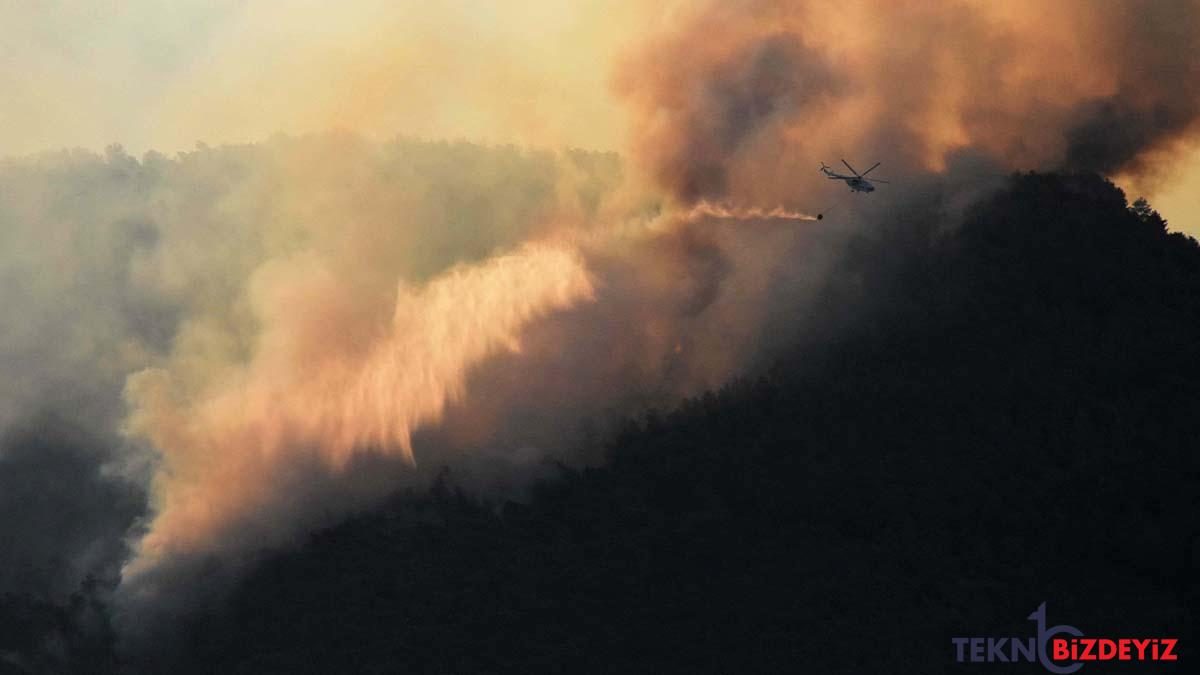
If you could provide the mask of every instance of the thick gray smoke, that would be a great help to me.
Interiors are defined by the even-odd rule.
[[[89,576],[106,583],[116,581],[120,565],[130,553],[126,542],[133,524],[146,510],[145,486],[118,474],[113,464],[119,461],[120,439],[98,435],[96,430],[76,426],[84,421],[67,422],[66,412],[38,414],[7,430],[0,442],[0,509],[6,515],[0,529],[0,594],[18,594],[49,602],[61,602],[80,588]]]
[[[1200,53],[1192,47],[1200,30],[1198,3],[1121,0],[1112,2],[900,3],[890,2],[818,3],[801,0],[741,0],[701,3],[681,12],[677,22],[627,57],[616,78],[616,89],[633,111],[631,158],[681,201],[715,199],[800,206],[819,180],[813,170],[820,159],[835,165],[841,156],[866,165],[883,159],[885,172],[943,172],[951,155],[968,152],[986,156],[1005,169],[1058,168],[1146,174],[1149,161],[1177,149],[1196,129],[1200,103]]]
[[[421,485],[448,463],[481,489],[517,489],[550,458],[595,460],[589,442],[609,419],[712,387],[771,360],[779,348],[825,327],[805,324],[808,300],[833,284],[855,309],[855,237],[937,236],[976,195],[1012,169],[1068,167],[1146,175],[1195,131],[1199,100],[1195,2],[836,3],[742,0],[695,4],[623,57],[613,84],[630,111],[630,151],[625,162],[610,154],[403,141],[380,145],[346,133],[132,158],[114,146],[105,156],[73,151],[0,163],[0,365],[0,502],[11,514],[0,526],[1,588],[61,599],[90,574],[123,576],[117,596],[126,637],[175,620],[261,552],[374,503],[402,485]],[[894,181],[870,196],[853,195],[815,170],[840,158],[884,165],[874,174]],[[726,218],[721,213],[816,213],[825,219]]]
[[[168,299],[136,284],[131,271],[138,257],[155,246],[156,231],[146,218],[139,193],[143,188],[123,154],[114,148],[106,158],[84,153],[66,153],[25,160],[9,160],[0,165],[0,298],[4,311],[0,331],[0,495],[5,515],[0,524],[0,592],[19,593],[53,601],[63,600],[90,574],[114,578],[127,553],[125,541],[138,516],[144,514],[148,454],[118,434],[125,412],[121,394],[128,371],[146,363],[146,353],[166,348],[174,331],[177,309]]]
[[[1091,17],[1102,26],[1105,35],[1103,64],[1116,70],[1116,90],[1107,96],[1081,102],[1075,113],[1076,121],[1066,131],[1067,145],[1065,165],[1070,168],[1112,173],[1123,170],[1154,175],[1161,172],[1150,165],[1155,150],[1167,150],[1196,130],[1196,121],[1200,114],[1200,53],[1194,47],[1200,23],[1200,4],[1193,2],[1158,2],[1142,0],[1111,4]]]
[[[152,152],[139,161],[114,146],[103,156],[77,150],[0,162],[0,300],[5,310],[0,335],[0,501],[6,514],[0,526],[0,594],[15,593],[61,603],[90,575],[114,582],[163,508],[165,491],[154,483],[164,470],[162,450],[130,427],[129,379],[142,372],[168,372],[174,379],[175,393],[200,396],[253,357],[264,319],[253,304],[269,273],[292,268],[303,278],[323,263],[341,286],[336,297],[311,297],[284,278],[274,289],[293,289],[284,310],[301,317],[328,311],[338,337],[315,345],[332,353],[353,353],[392,312],[398,281],[417,289],[457,265],[472,265],[534,237],[551,213],[584,221],[621,178],[615,156],[589,153],[541,153],[459,144],[400,142],[380,147],[343,134],[182,153],[173,159]],[[229,546],[215,545],[205,552],[253,549],[248,533],[265,527],[286,537],[298,510],[332,519],[397,487],[410,466],[329,468],[302,453],[271,465],[277,471],[254,475],[261,494],[300,494],[299,503],[261,511],[260,527],[229,530]],[[520,266],[505,269],[520,280]],[[342,476],[352,487],[335,488]]]
[[[807,289],[820,279],[819,256],[796,268],[802,250],[822,245],[807,221],[773,218],[737,220],[671,211],[659,196],[631,185],[614,155],[576,151],[555,153],[403,141],[381,146],[348,135],[334,134],[134,159],[114,146],[105,157],[79,151],[7,161],[0,176],[5,255],[0,261],[11,328],[0,337],[0,352],[10,375],[0,400],[5,436],[2,460],[22,487],[5,493],[12,499],[37,499],[45,508],[19,511],[3,525],[13,570],[37,570],[60,599],[90,574],[121,575],[118,619],[127,638],[180,618],[261,552],[374,503],[404,485],[425,485],[444,464],[478,489],[512,491],[546,471],[547,456],[571,462],[597,460],[592,442],[618,417],[720,384],[754,359],[769,308],[761,302],[783,272]],[[74,514],[66,537],[38,537],[55,514]]]

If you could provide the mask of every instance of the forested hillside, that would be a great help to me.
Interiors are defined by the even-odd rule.
[[[1130,208],[1119,190],[1095,175],[1015,175],[1004,189],[977,204],[953,231],[912,221],[861,238],[840,273],[859,279],[853,291],[831,284],[823,309],[840,328],[799,346],[767,373],[731,384],[665,412],[647,412],[609,442],[609,462],[541,483],[528,503],[488,504],[458,490],[448,473],[426,495],[400,495],[387,507],[314,536],[303,548],[273,557],[237,588],[227,615],[196,619],[177,667],[201,672],[680,673],[718,672],[897,673],[967,672],[953,662],[952,635],[1029,635],[1027,615],[1045,600],[1051,622],[1072,624],[1093,635],[1177,635],[1187,640],[1197,625],[1200,487],[1200,245],[1166,226],[1143,201]]]
[[[242,585],[234,601],[231,626],[214,635],[198,623],[194,658],[242,672],[344,671],[477,672],[935,672],[952,667],[951,635],[1027,634],[1026,615],[1045,600],[1054,619],[1106,634],[1190,634],[1196,622],[1200,419],[1200,246],[1185,236],[1167,233],[1163,220],[1142,202],[1128,208],[1122,192],[1095,176],[1023,175],[970,211],[961,229],[939,233],[917,222],[863,240],[844,272],[861,275],[870,307],[834,337],[807,346],[766,374],[632,422],[610,445],[611,462],[542,484],[530,504],[483,504],[455,491],[449,475],[428,496],[399,498],[393,506],[316,536],[305,549],[277,557]],[[828,311],[845,315],[845,298],[831,287]]]

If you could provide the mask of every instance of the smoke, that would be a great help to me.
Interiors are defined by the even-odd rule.
[[[833,329],[805,324],[812,296],[838,281],[855,312],[852,238],[874,236],[888,223],[947,225],[980,192],[1011,169],[1070,166],[1146,177],[1196,129],[1196,3],[828,3],[743,0],[695,4],[669,13],[616,59],[612,90],[628,114],[628,155],[404,140],[381,144],[352,133],[328,133],[134,159],[115,146],[104,157],[76,151],[0,163],[0,296],[7,310],[0,343],[7,378],[0,386],[1,490],[19,483],[74,503],[30,512],[3,525],[10,569],[39,569],[46,594],[70,592],[88,572],[122,568],[122,626],[129,635],[155,628],[159,610],[174,618],[267,547],[286,544],[448,464],[481,487],[519,488],[547,457],[586,462],[607,420],[713,387],[766,361],[803,332]],[[884,161],[878,173],[893,181],[869,196],[855,195],[817,173],[820,160]],[[298,106],[301,128],[338,120],[340,95]],[[59,550],[36,536],[58,512],[80,514]],[[399,118],[451,118],[444,109],[415,106]],[[284,78],[267,84],[290,107],[295,89]],[[839,215],[814,224],[814,203]],[[506,97],[507,90],[466,96],[470,102]],[[389,69],[363,68],[373,86]],[[536,123],[531,137],[560,137]],[[4,578],[9,586],[31,583],[29,575]],[[366,59],[387,46],[371,40]]]
[[[1151,159],[1171,150],[1195,130],[1200,104],[1200,55],[1191,47],[1200,25],[1200,13],[1195,2],[1089,2],[937,3],[849,2],[836,4],[780,0],[742,0],[737,2],[703,3],[680,14],[674,25],[626,57],[616,73],[615,88],[633,113],[631,158],[661,185],[686,204],[705,199],[792,205],[814,185],[817,161],[847,157],[884,162],[886,172],[941,172],[953,154],[969,151],[986,155],[1004,169],[1065,168],[1143,175]]]
[[[1160,3],[1138,1],[1124,3],[1097,17],[1102,33],[1111,37],[1101,45],[1100,59],[1114,72],[1115,91],[1106,96],[1082,102],[1076,110],[1078,119],[1067,132],[1066,166],[1110,173],[1123,170],[1137,174],[1156,171],[1148,164],[1154,150],[1168,150],[1183,137],[1195,131],[1197,117],[1200,113],[1200,56],[1186,46],[1193,43],[1200,24],[1200,4],[1193,2]]]
[[[394,236],[395,214],[389,211],[312,222],[302,245],[258,252],[258,264],[235,264],[229,300],[193,306],[164,360],[127,378],[127,434],[158,449],[161,459],[153,485],[155,514],[124,575],[124,589],[139,601],[159,602],[183,573],[162,571],[263,548],[396,488],[396,480],[366,489],[356,477],[357,460],[384,461],[393,473],[407,465],[410,478],[447,461],[494,482],[530,472],[529,460],[556,453],[568,462],[573,429],[586,411],[605,408],[628,412],[715,385],[734,374],[752,349],[764,309],[756,300],[772,282],[770,247],[787,248],[795,238],[790,226],[762,233],[753,241],[709,226],[730,213],[662,213],[660,204],[639,216],[626,204],[647,198],[621,190],[604,155],[514,155],[519,171],[468,199],[456,194],[476,162],[490,162],[508,151],[470,148],[468,159],[451,161],[459,176],[444,195],[411,195],[418,213],[452,196],[447,228],[464,228],[439,269],[362,248]],[[530,228],[500,235],[493,250],[471,259],[492,208],[517,193],[523,170],[535,174]],[[354,197],[358,209],[380,196],[356,179],[347,195],[333,188],[340,211]],[[779,210],[737,217],[789,222],[803,216]],[[180,252],[165,246],[155,252],[176,270]],[[390,181],[380,192],[409,195],[414,186]],[[346,176],[362,170],[360,159],[339,161]],[[410,144],[406,154],[419,156],[429,146]],[[300,185],[270,199],[286,203]]]
[[[4,544],[0,549],[0,594],[21,594],[46,601],[60,602],[79,589],[88,576],[105,580],[115,579],[122,560],[129,554],[125,539],[133,522],[145,512],[145,495],[142,486],[119,476],[109,465],[116,461],[117,439],[98,437],[93,429],[80,428],[77,422],[68,421],[59,414],[38,414],[5,431],[0,441],[0,507],[7,516],[0,532]]]
[[[545,153],[405,141],[382,148],[351,136],[334,135],[192,152],[174,161],[152,156],[136,166],[169,176],[147,199],[177,201],[183,210],[164,213],[156,245],[135,266],[139,281],[180,298],[182,319],[167,348],[127,377],[125,434],[159,453],[151,488],[153,514],[122,574],[122,628],[144,646],[162,638],[145,629],[172,623],[259,553],[376,501],[404,485],[422,484],[444,464],[479,489],[520,489],[547,456],[574,463],[596,458],[586,446],[614,418],[720,385],[756,357],[767,307],[761,301],[795,252],[812,238],[793,227],[805,214],[776,210],[676,212],[654,194],[626,184],[614,156],[584,152]],[[731,215],[763,223],[752,236],[719,225]],[[805,270],[815,285],[820,265]]]
[[[113,580],[125,568],[119,595],[130,624],[145,623],[147,607],[195,600],[188,592],[214,563],[232,566],[270,545],[380,499],[412,475],[411,432],[440,418],[446,406],[462,404],[468,372],[489,358],[521,348],[521,333],[548,314],[592,299],[594,282],[578,250],[552,236],[563,222],[586,224],[621,176],[614,156],[580,152],[549,153],[442,143],[369,143],[349,134],[332,134],[183,153],[173,159],[151,152],[139,161],[115,146],[102,156],[80,151],[5,160],[0,168],[0,293],[6,312],[0,331],[0,469],[0,502],[6,503],[0,593],[18,592],[61,603],[90,576]]]
[[[142,184],[128,173],[124,158],[114,149],[107,158],[81,153],[65,153],[0,164],[0,331],[0,499],[5,515],[0,524],[0,593],[18,593],[53,602],[65,600],[90,575],[113,579],[127,552],[125,538],[146,509],[145,488],[150,451],[123,438],[118,430],[125,412],[120,395],[126,373],[148,362],[149,354],[167,343],[177,320],[176,307],[152,289],[140,287],[130,276],[136,259],[155,244],[156,234],[137,203]]]
[[[689,57],[645,70],[643,59],[659,59],[663,54],[642,56],[637,67],[641,81],[621,83],[629,98],[641,106],[652,110],[655,116],[636,127],[637,157],[651,165],[653,177],[684,201],[691,202],[701,197],[723,198],[730,195],[730,163],[740,157],[756,155],[760,133],[781,133],[783,124],[819,114],[821,104],[841,88],[841,83],[818,53],[797,36],[770,31],[730,54],[724,40],[681,39],[688,44],[671,45],[665,50],[686,49]],[[718,30],[719,20],[704,17],[696,30]],[[649,83],[653,91],[641,89]]]
[[[344,468],[355,451],[394,454],[412,463],[412,430],[440,420],[447,405],[462,400],[467,369],[501,350],[520,351],[519,333],[534,318],[591,298],[592,285],[578,257],[565,250],[530,244],[515,252],[497,256],[477,266],[457,266],[419,289],[400,284],[389,325],[356,320],[346,299],[355,293],[320,261],[307,256],[269,263],[257,272],[249,290],[259,331],[249,362],[224,370],[216,381],[192,388],[174,380],[172,367],[143,371],[130,378],[128,389],[133,410],[128,431],[147,439],[163,452],[163,465],[155,484],[157,514],[140,545],[138,558],[126,571],[126,581],[136,583],[139,571],[174,555],[197,553],[248,514],[262,514],[278,496],[269,485],[300,454],[314,452],[331,472]]]

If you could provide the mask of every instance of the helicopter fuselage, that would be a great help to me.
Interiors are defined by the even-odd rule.
[[[867,179],[851,175],[850,176],[839,174],[829,170],[828,168],[822,167],[822,171],[830,179],[844,181],[852,192],[860,192],[869,193],[875,191],[875,186]]]
[[[876,188],[867,180],[859,178],[849,178],[844,179],[852,192],[873,192]]]
[[[861,174],[843,158],[842,162],[851,171],[851,175],[841,174],[836,172],[822,162],[819,170],[829,179],[844,181],[852,192],[872,193],[876,190],[875,185],[865,177],[880,165],[878,161]],[[888,183],[888,181],[876,178],[875,181],[882,183]]]

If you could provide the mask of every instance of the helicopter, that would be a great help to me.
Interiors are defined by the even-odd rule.
[[[882,183],[887,184],[889,181],[879,179],[867,180],[865,176],[872,171],[882,163],[878,162],[861,174],[857,171],[843,158],[842,161],[852,173],[854,175],[845,175],[839,174],[831,170],[831,167],[821,163],[820,171],[826,175],[830,180],[844,180],[852,192],[862,192],[869,193],[876,190],[874,183]]]

